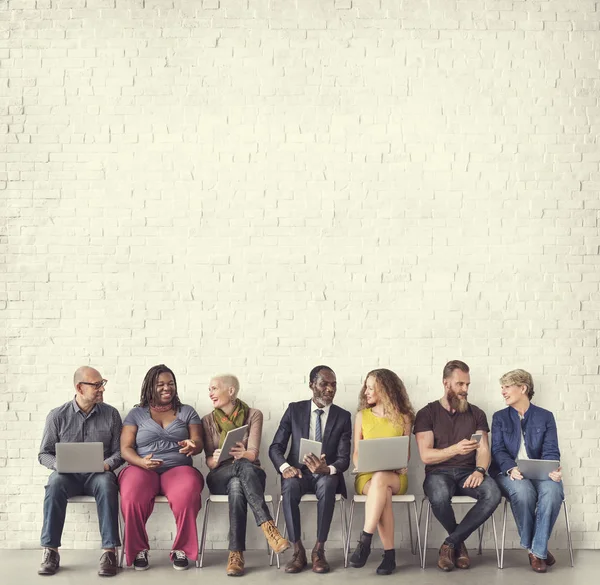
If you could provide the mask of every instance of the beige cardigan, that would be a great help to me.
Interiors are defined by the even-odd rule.
[[[260,462],[258,458],[260,446],[263,422],[263,414],[259,409],[249,408],[248,417],[245,422],[248,426],[248,438],[244,442],[247,451],[255,453],[256,457],[254,464],[260,466]],[[202,418],[202,422],[204,435],[204,449],[206,458],[213,456],[214,451],[218,449],[220,438],[220,432],[214,421],[212,412]]]

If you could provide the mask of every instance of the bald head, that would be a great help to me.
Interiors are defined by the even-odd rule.
[[[78,384],[82,382],[96,382],[102,379],[102,377],[98,370],[88,366],[82,366],[75,371],[73,381],[76,388]]]

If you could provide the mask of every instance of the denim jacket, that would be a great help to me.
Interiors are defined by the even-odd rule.
[[[494,477],[516,466],[516,458],[519,450],[521,438],[521,420],[517,411],[510,406],[505,409],[498,411],[493,415],[492,424],[492,438],[491,442],[492,462],[490,469],[490,475]],[[524,416],[524,441],[527,454],[530,459],[560,460],[556,422],[551,412],[531,404]]]

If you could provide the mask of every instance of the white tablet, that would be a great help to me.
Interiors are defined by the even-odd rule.
[[[516,460],[517,466],[524,478],[532,480],[549,480],[549,473],[557,470],[560,465],[560,461],[555,460],[522,459],[524,460]]]
[[[60,473],[91,473],[104,471],[104,447],[102,442],[90,442],[72,443],[60,442],[56,444],[56,470]]]
[[[317,441],[301,438],[298,461],[302,466],[304,463],[304,457],[309,454],[313,454],[318,458],[320,458],[322,451],[322,443]]]
[[[232,457],[229,453],[230,449],[234,447],[238,441],[242,443],[247,434],[248,429],[248,425],[244,425],[228,432],[222,447],[221,452],[217,460],[217,466],[222,462],[232,458]]]

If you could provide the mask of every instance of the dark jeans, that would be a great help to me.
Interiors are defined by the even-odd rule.
[[[120,546],[120,541],[118,527],[118,484],[114,472],[92,473],[60,474],[55,471],[49,476],[48,483],[45,487],[45,495],[43,509],[43,524],[41,536],[41,546],[46,547],[58,548],[61,544],[61,540],[65,519],[68,498],[80,495],[94,496],[96,500],[98,518],[103,549],[108,549]]]
[[[296,477],[287,479],[282,478],[283,509],[288,532],[289,540],[294,543],[301,540],[301,525],[299,505],[302,496],[308,493],[314,493],[317,497],[317,541],[325,543],[327,540],[335,506],[335,498],[342,474],[326,475],[311,474],[307,471],[301,478]]]
[[[462,487],[466,479],[472,473],[474,469],[456,468],[441,468],[428,473],[423,484],[424,491],[430,502],[433,513],[449,534],[444,543],[457,547],[463,542],[491,516],[501,500],[501,492],[494,480],[487,476],[478,488],[466,488]],[[477,499],[477,503],[471,507],[461,522],[457,524],[454,512],[451,503],[451,498],[456,495],[467,496]]]
[[[206,481],[211,493],[217,495],[229,495],[229,518],[230,522],[229,539],[229,551],[244,551],[245,547],[247,516],[247,506],[249,505],[259,526],[265,522],[273,519],[265,502],[264,496],[266,477],[265,471],[247,459],[243,458],[230,463],[226,463],[209,472]]]

